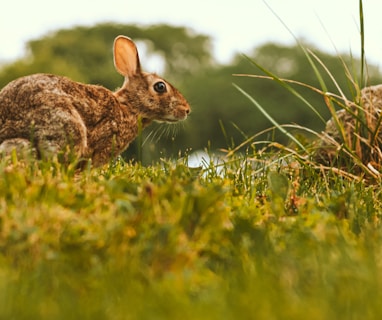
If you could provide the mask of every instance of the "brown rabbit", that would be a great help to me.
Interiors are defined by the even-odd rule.
[[[69,146],[78,158],[85,159],[91,159],[93,165],[98,166],[103,165],[126,149],[138,134],[139,122],[144,128],[153,121],[174,122],[186,119],[190,111],[189,104],[177,89],[155,74],[142,72],[137,49],[133,41],[126,36],[118,36],[114,42],[114,63],[116,68],[125,78],[122,88],[114,93],[101,86],[82,84],[60,76],[45,74],[37,74],[24,77],[14,80],[0,91],[0,153],[8,153],[13,149],[20,150],[31,149],[40,157],[47,157],[65,150]]]

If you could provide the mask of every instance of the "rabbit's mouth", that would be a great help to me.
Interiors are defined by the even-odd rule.
[[[183,121],[187,119],[187,113],[180,115],[169,115],[159,120],[159,122],[175,123],[181,121]]]
[[[161,122],[174,123],[181,121],[186,120],[190,112],[190,107],[187,105],[181,105],[176,108],[171,110],[171,111],[164,114],[160,115],[155,119],[157,122]]]
[[[171,116],[166,118],[174,122],[186,120],[191,111],[189,105],[182,105],[175,109],[173,113],[170,115]]]
[[[167,118],[160,118],[162,119],[157,119],[154,121],[161,123],[177,123],[177,122],[185,120],[185,118],[183,119]]]

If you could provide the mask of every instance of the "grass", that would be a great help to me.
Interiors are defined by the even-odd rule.
[[[174,163],[165,161],[149,167],[118,161],[112,165],[79,173],[58,163],[26,162],[15,160],[2,160],[0,174],[0,319],[200,319],[264,318],[269,319],[359,319],[373,319],[382,314],[382,308],[379,302],[381,262],[382,231],[379,226],[382,198],[380,190],[361,181],[351,181],[332,173],[323,180],[319,170],[297,166],[295,157],[287,154],[278,162],[273,154],[263,154],[260,158],[248,153],[244,158],[233,156],[218,168],[211,162],[207,169],[190,169],[182,162]]]
[[[324,133],[314,132],[308,128],[303,128],[297,125],[281,125],[267,113],[266,108],[241,88],[233,84],[274,126],[278,130],[297,147],[301,159],[305,158],[310,165],[320,164],[322,168],[330,170],[337,169],[339,173],[348,176],[353,173],[374,183],[380,183],[381,177],[380,171],[382,160],[382,136],[381,131],[382,117],[380,113],[381,105],[381,90],[362,89],[368,82],[367,66],[365,52],[365,36],[363,5],[363,1],[359,0],[360,47],[361,51],[360,66],[355,66],[353,61],[349,67],[339,54],[338,58],[343,65],[343,71],[348,81],[348,90],[351,94],[350,98],[344,95],[345,90],[336,82],[336,77],[316,54],[304,46],[292,33],[277,14],[273,12],[280,21],[292,35],[300,47],[311,67],[310,72],[315,75],[319,84],[319,88],[291,79],[282,79],[271,71],[264,68],[254,60],[247,58],[263,74],[237,74],[236,76],[265,79],[274,81],[297,98],[316,115],[318,120],[323,121],[322,117],[313,105],[296,90],[296,86],[307,88],[321,95],[332,117],[327,123]],[[315,144],[308,149],[292,134],[288,131],[286,127],[312,134],[316,138]],[[329,92],[325,78],[329,78],[336,88],[337,92]],[[242,143],[240,147],[251,144],[258,135],[254,135]],[[269,9],[273,11],[271,7],[265,2]],[[314,163],[310,162],[313,157]]]

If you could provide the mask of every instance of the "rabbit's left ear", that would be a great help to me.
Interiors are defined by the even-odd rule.
[[[136,46],[133,41],[129,38],[124,36],[118,36],[114,42],[114,63],[116,68],[119,73],[126,77],[130,77],[140,72],[140,63],[138,53]]]

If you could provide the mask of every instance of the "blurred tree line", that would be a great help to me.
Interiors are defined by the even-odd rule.
[[[15,78],[29,74],[43,72],[64,75],[80,82],[103,85],[113,91],[122,85],[123,79],[114,69],[111,48],[115,37],[120,34],[127,35],[137,42],[140,50],[141,62],[144,69],[148,61],[155,59],[162,69],[164,77],[182,91],[192,106],[193,112],[187,121],[174,125],[155,125],[146,129],[140,142],[144,142],[142,152],[145,161],[161,156],[176,155],[179,151],[196,150],[209,146],[211,149],[228,148],[243,141],[245,137],[253,135],[271,126],[261,113],[241,94],[231,84],[236,83],[255,98],[279,123],[295,123],[317,130],[322,130],[325,124],[308,107],[277,83],[269,80],[234,76],[232,74],[262,74],[250,60],[239,54],[228,64],[222,65],[217,63],[212,54],[212,42],[209,36],[196,33],[188,28],[165,25],[142,26],[115,24],[100,24],[93,27],[79,27],[56,31],[36,40],[28,41],[26,48],[26,54],[22,59],[0,66],[0,88]],[[319,88],[318,81],[303,51],[297,46],[284,46],[272,43],[267,43],[253,50],[248,56],[266,69],[280,77],[296,80]],[[350,95],[350,86],[341,61],[338,57],[314,50],[344,91]],[[322,97],[308,89],[301,87],[295,88],[328,120],[329,114]],[[382,81],[382,77],[377,67],[368,65],[369,83],[375,84]],[[356,76],[360,62],[349,56],[341,56],[350,67]],[[136,141],[126,152],[125,157],[136,157],[139,149]],[[336,92],[334,85],[326,75],[325,79],[330,91]],[[145,69],[150,72],[158,70]]]

